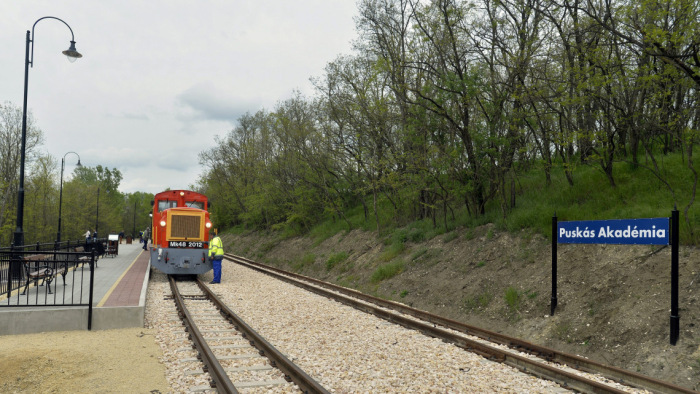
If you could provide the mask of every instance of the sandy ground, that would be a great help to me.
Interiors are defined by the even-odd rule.
[[[52,332],[35,334],[0,336],[0,393],[165,393],[170,391],[165,375],[165,367],[159,360],[162,354],[161,350],[154,339],[154,330],[145,328],[130,328],[113,330]]]

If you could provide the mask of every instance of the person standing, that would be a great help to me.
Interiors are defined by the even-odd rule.
[[[143,233],[143,244],[144,244],[143,248],[144,250],[148,250],[148,243],[150,236],[150,228],[146,228]]]
[[[222,269],[221,265],[224,253],[223,244],[221,239],[217,234],[210,240],[209,247],[209,256],[212,261],[214,277],[210,284],[216,284],[220,283],[221,279],[221,275]]]

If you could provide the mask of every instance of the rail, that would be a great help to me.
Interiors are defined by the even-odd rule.
[[[208,300],[212,302],[223,318],[229,322],[249,341],[250,345],[258,350],[259,354],[268,358],[271,365],[278,369],[285,375],[285,379],[294,383],[305,393],[320,393],[325,394],[330,393],[300,368],[286,357],[239,317],[198,278],[197,284]],[[193,322],[192,317],[184,304],[183,298],[172,274],[169,278],[171,290],[179,312],[184,318],[184,323],[211,377],[218,392],[227,393],[234,393],[238,392],[225,371],[221,366],[213,352],[204,339],[200,331]]]
[[[529,373],[546,378],[583,392],[622,392],[611,387],[553,367],[541,361],[535,361],[523,356],[454,334],[447,329],[481,338],[486,341],[503,345],[517,351],[526,353],[585,372],[598,374],[621,384],[663,393],[695,393],[694,391],[627,370],[605,365],[577,356],[571,355],[494,332],[448,319],[395,302],[382,299],[364,294],[358,291],[258,263],[248,259],[230,254],[224,256],[237,263],[324,296],[376,315],[389,321],[424,332],[428,335],[442,339],[496,361],[500,361]],[[385,310],[387,309],[422,320],[418,321]]]

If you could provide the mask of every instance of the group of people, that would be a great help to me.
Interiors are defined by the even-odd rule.
[[[98,236],[97,235],[97,231],[92,232],[88,229],[84,235],[85,239],[86,239],[86,243],[90,243],[97,240]]]

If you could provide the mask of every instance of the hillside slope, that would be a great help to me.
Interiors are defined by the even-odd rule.
[[[421,243],[406,243],[398,255],[372,233],[356,230],[318,242],[311,238],[300,237],[281,240],[273,235],[258,233],[224,236],[227,252],[383,297],[450,318],[493,330],[667,381],[695,390],[700,390],[700,331],[697,326],[700,315],[700,248],[680,247],[680,337],[676,346],[669,345],[670,285],[670,248],[616,245],[558,245],[558,307],[554,315],[550,317],[551,277],[551,245],[544,237],[525,232],[516,235],[497,231],[492,224],[471,230],[460,229]]]

